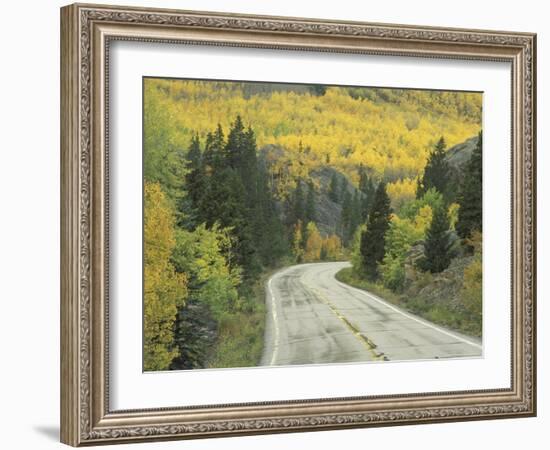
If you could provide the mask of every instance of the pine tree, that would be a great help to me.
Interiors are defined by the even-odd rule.
[[[232,169],[238,169],[242,167],[244,157],[246,141],[245,140],[245,133],[243,124],[240,115],[237,115],[228,135],[227,143],[224,150],[226,161]]]
[[[315,223],[316,219],[315,202],[315,188],[311,180],[308,184],[308,190],[306,199],[305,212],[304,221],[309,224],[311,222]]]
[[[426,241],[424,247],[424,256],[419,262],[420,268],[431,273],[438,273],[446,269],[449,265],[452,258],[452,243],[449,229],[450,227],[446,206],[438,206],[433,213],[431,224],[426,235]]]
[[[417,183],[416,198],[419,199],[431,188],[435,188],[446,198],[448,191],[447,187],[450,177],[450,170],[448,162],[445,158],[446,154],[445,152],[446,146],[444,138],[441,137],[430,154],[427,163],[425,167],[423,176],[419,178]]]
[[[352,201],[352,197],[347,189],[343,197],[343,201],[341,213],[340,223],[342,239],[346,246],[350,238],[349,230],[352,218],[352,207],[353,209]]]
[[[205,144],[205,148],[203,156],[203,167],[206,176],[210,176],[217,169],[225,167],[223,152],[224,151],[225,143],[224,133],[220,124],[219,123],[216,130],[214,133],[210,132],[207,135]]]
[[[363,193],[367,194],[368,192],[368,184],[370,180],[362,163],[359,167],[358,171],[359,175],[359,188]]]
[[[347,184],[348,184],[347,180],[345,177],[341,179],[340,185],[340,189],[339,198],[341,202],[343,202],[348,192],[348,188]]]
[[[187,200],[189,204],[189,208],[188,215],[191,216],[191,222],[196,222],[200,221],[200,212],[199,210],[202,197],[204,193],[204,182],[205,182],[202,163],[202,158],[199,138],[197,134],[192,138],[190,147],[186,156],[186,166],[187,172],[185,176],[185,186],[187,193]],[[181,227],[184,224],[178,223]]]
[[[359,169],[359,190],[363,193],[361,205],[361,216],[363,223],[367,220],[370,207],[373,201],[376,190],[372,177],[369,177],[366,171],[362,165],[361,165]]]
[[[371,210],[368,216],[367,226],[366,230],[361,234],[360,249],[362,268],[365,274],[369,280],[374,281],[378,276],[378,265],[383,259],[385,252],[385,234],[389,227],[391,211],[390,200],[386,191],[386,187],[384,182],[380,182],[377,188]]]
[[[456,225],[457,234],[462,238],[468,238],[474,230],[482,231],[482,132],[480,132],[478,138],[477,144],[466,167],[466,171],[460,194],[458,201],[459,206],[458,217],[458,221]]]
[[[257,249],[263,264],[267,266],[273,266],[288,250],[288,245],[285,236],[284,229],[279,216],[268,182],[268,176],[267,169],[264,164],[260,164],[258,170],[258,196],[256,210],[257,219],[255,220],[254,233]]]
[[[301,183],[299,180],[295,189],[291,206],[290,217],[290,222],[289,220],[291,226],[297,223],[298,221],[303,220],[305,213],[304,214],[305,209],[305,205],[304,196]]]
[[[334,202],[337,203],[339,202],[339,198],[340,192],[338,178],[336,173],[333,173],[331,179],[329,186],[329,190],[328,194],[330,199]]]
[[[350,224],[348,234],[348,241],[351,239],[355,231],[362,221],[362,196],[359,191],[355,191],[352,201],[352,205],[350,217]]]

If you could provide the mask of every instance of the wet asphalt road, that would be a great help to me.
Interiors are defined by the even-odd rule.
[[[283,269],[272,276],[266,286],[267,318],[264,349],[261,365],[286,365],[370,361],[474,357],[480,357],[482,352],[481,342],[477,339],[461,335],[429,322],[394,306],[367,292],[342,283],[335,279],[335,274],[344,267],[350,267],[348,262],[333,262],[296,265]]]

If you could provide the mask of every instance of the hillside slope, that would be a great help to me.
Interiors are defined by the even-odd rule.
[[[241,116],[246,126],[250,125],[254,130],[259,148],[274,144],[285,149],[286,160],[278,159],[293,178],[306,176],[309,171],[328,165],[343,173],[352,183],[357,184],[357,167],[361,164],[388,182],[415,178],[425,165],[428,154],[440,137],[444,136],[448,146],[455,145],[478,133],[481,122],[481,94],[457,92],[281,84],[154,79],[144,80],[145,98],[145,126],[148,131],[145,142],[146,168],[155,166],[154,160],[164,160],[168,154],[177,150],[187,151],[192,136],[197,133],[202,140],[219,122],[226,131],[237,115]]]

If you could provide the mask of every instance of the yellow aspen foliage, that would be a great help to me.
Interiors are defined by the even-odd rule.
[[[177,273],[170,261],[171,254],[176,244],[174,226],[174,217],[169,202],[158,183],[146,183],[144,190],[144,341],[144,370],[168,370],[171,361],[179,354],[174,345],[173,325],[175,321],[178,307],[183,305],[187,296],[187,281],[185,275]]]
[[[448,146],[456,145],[477,134],[481,128],[482,95],[477,93],[371,88],[328,87],[323,95],[317,95],[306,85],[281,85],[261,83],[197,81],[146,78],[144,82],[144,95],[145,143],[148,166],[155,167],[155,158],[162,160],[166,148],[188,148],[192,136],[197,132],[201,140],[219,123],[224,129],[228,129],[233,118],[240,114],[245,125],[253,124],[259,149],[272,144],[286,150],[279,167],[270,167],[271,172],[285,169],[286,190],[294,188],[292,180],[306,176],[312,170],[328,164],[345,174],[350,180],[357,182],[357,166],[361,164],[390,179],[404,179],[388,190],[392,204],[402,202],[411,195],[414,178],[423,170],[429,153],[440,136],[444,135]]]
[[[415,229],[419,231],[422,236],[424,236],[426,231],[430,225],[432,220],[432,213],[433,215],[432,209],[429,205],[425,205],[420,208],[417,214],[414,219]]]
[[[455,202],[456,203],[451,203],[448,208],[448,214],[450,227],[453,231],[455,228],[456,224],[458,220],[458,214],[460,206],[459,204]]]
[[[416,195],[416,191],[417,181],[411,178],[404,178],[391,183],[387,183],[386,187],[387,193],[390,198],[391,204],[393,210],[399,210],[404,204],[409,202],[415,199]]]
[[[295,258],[298,263],[302,262],[304,258],[304,251],[302,247],[303,236],[302,229],[302,224],[299,220],[294,227],[292,246],[292,250]]]
[[[341,240],[338,236],[333,234],[326,237],[323,241],[322,245],[325,254],[325,258],[329,260],[336,260],[341,259],[343,255],[342,248],[342,244]]]
[[[306,245],[304,251],[304,260],[309,262],[316,261],[320,260],[321,252],[323,244],[323,240],[314,222],[309,222],[306,228],[307,238]]]

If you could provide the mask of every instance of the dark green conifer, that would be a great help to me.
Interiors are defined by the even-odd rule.
[[[376,280],[378,276],[378,266],[385,254],[385,234],[389,227],[391,211],[390,200],[386,191],[386,187],[384,182],[380,182],[377,188],[371,210],[368,217],[366,230],[362,233],[360,243],[360,250],[362,262],[362,268],[367,278],[372,281]]]
[[[431,224],[427,232],[424,248],[424,256],[419,263],[420,268],[431,273],[439,273],[446,269],[449,265],[452,258],[452,244],[448,214],[445,206],[442,205],[435,208],[433,215]]]
[[[458,213],[458,221],[456,225],[456,230],[458,235],[463,238],[469,237],[474,230],[482,231],[482,134],[480,131],[477,144],[468,162],[458,201],[460,207]]]

